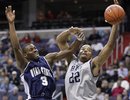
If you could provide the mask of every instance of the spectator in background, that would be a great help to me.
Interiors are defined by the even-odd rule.
[[[20,72],[18,68],[14,65],[13,59],[9,58],[7,61],[7,63],[6,67],[8,75],[11,75],[13,71],[16,71],[18,75],[19,76],[20,76]]]
[[[21,38],[20,42],[27,43],[31,43],[32,40],[29,34],[30,33],[26,33],[22,39]]]
[[[6,94],[12,92],[13,92],[13,90],[15,86],[16,85],[14,85],[9,82],[9,78],[7,76],[3,79],[5,80],[0,84],[0,92],[2,92]]]
[[[66,10],[64,13],[64,19],[68,19],[72,18],[72,17]]]
[[[45,21],[46,19],[44,12],[42,10],[38,10],[37,13],[36,18],[36,22],[41,23]]]
[[[122,95],[122,100],[130,100],[128,98],[128,94],[127,90],[124,89]]]
[[[110,29],[106,29],[106,30],[101,31],[103,30],[100,31],[99,29],[99,34],[101,37],[101,41],[103,44],[104,46],[107,42],[110,34]]]
[[[106,94],[111,95],[111,88],[109,88],[109,84],[107,80],[103,80],[101,84],[101,91]]]
[[[57,35],[54,35],[54,37],[50,38],[47,43],[48,46],[49,44],[49,47],[54,47],[52,46],[56,45],[56,39]]]
[[[103,68],[102,73],[99,77],[99,78],[97,82],[97,87],[101,87],[102,82],[103,80],[107,80],[109,83],[111,79],[110,80],[110,75],[106,73],[106,69],[104,69]]]
[[[101,92],[101,88],[97,88],[96,93],[97,91],[96,96],[96,100],[104,100],[104,96],[105,97],[103,92]]]
[[[107,68],[106,73],[110,75],[110,81],[112,82],[113,81],[117,81],[118,77],[118,75],[117,71],[114,67],[114,65],[109,65]]]
[[[40,36],[36,33],[35,32],[31,34],[33,34],[33,35],[32,39],[34,43],[40,43],[41,41],[41,40]]]
[[[57,80],[64,79],[66,71],[67,61],[64,59],[60,60],[59,60],[54,63],[54,69],[55,67],[54,72],[56,79]]]
[[[92,49],[98,52],[100,52],[103,48],[103,44],[101,42],[97,42],[95,43],[94,43],[91,45]]]
[[[101,35],[100,37],[99,33],[95,28],[94,26],[92,29],[92,33],[90,35],[87,40],[92,44],[92,42],[94,42],[98,40],[101,40]]]
[[[92,43],[91,46],[94,51],[94,53],[93,51],[94,57],[98,55],[99,53],[103,48],[103,44],[99,41],[96,41]]]
[[[124,56],[129,56],[130,58],[130,42],[129,45],[125,47],[124,54]]]
[[[122,94],[124,90],[123,86],[122,88],[121,85],[121,80],[118,80],[117,83],[117,87],[112,90],[112,96],[117,96]]]
[[[18,100],[19,96],[20,96],[18,92],[18,87],[14,87],[13,91],[10,93],[9,94],[9,99],[7,100]]]
[[[128,76],[128,69],[125,67],[124,62],[119,62],[118,75],[118,77],[126,78],[124,77]]]
[[[18,100],[26,100],[22,97],[24,96],[19,95],[18,98]]]
[[[55,52],[59,50],[57,45],[56,42],[56,36],[58,35],[54,35],[54,37],[50,38],[47,43],[47,52]]]
[[[52,11],[50,10],[48,10],[47,13],[46,18],[49,20],[53,20],[54,19],[54,15]]]
[[[19,86],[20,84],[20,78],[18,76],[16,71],[12,71],[10,82],[16,86]]]
[[[9,92],[9,100],[17,100],[18,98],[18,88],[16,87],[15,86],[13,90],[10,94]]]
[[[130,56],[125,56],[124,63],[127,69],[130,71]]]
[[[0,85],[3,81],[5,76],[6,76],[5,72],[3,68],[1,68],[0,71]]]
[[[130,85],[129,85],[128,81],[122,79],[122,77],[118,77],[118,80],[115,82],[114,83],[112,87],[112,90],[118,86],[117,83],[118,85],[118,81],[121,81],[121,87],[125,89],[125,90],[129,90]]]
[[[64,11],[62,9],[58,15],[57,14],[57,19],[63,19],[64,17]]]
[[[5,94],[2,98],[2,100],[8,100],[8,96],[6,95]]]
[[[128,76],[125,77],[124,80],[128,81],[130,85],[130,70],[128,73]]]
[[[8,34],[2,35],[1,39],[0,39],[3,44],[6,45],[8,44],[10,40],[9,37],[9,33],[7,31],[7,33]]]

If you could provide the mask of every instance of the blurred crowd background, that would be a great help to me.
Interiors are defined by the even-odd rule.
[[[35,30],[42,30],[44,33],[44,30],[52,30],[58,29],[56,30],[65,29],[74,26],[84,28],[91,28],[91,34],[87,35],[85,40],[83,44],[87,43],[91,45],[94,50],[94,57],[100,52],[107,41],[111,30],[107,28],[103,30],[97,29],[99,27],[109,27],[112,26],[104,22],[104,11],[106,7],[113,3],[113,0],[0,0],[0,41],[0,100],[25,100],[26,96],[24,90],[23,85],[20,80],[20,72],[17,67],[15,59],[10,42],[8,34],[8,23],[5,16],[4,11],[5,13],[5,7],[11,4],[16,11],[16,21],[15,19],[16,30],[23,31],[29,31],[23,34],[23,36],[19,38],[21,45],[25,43],[34,43],[38,49],[40,54],[44,56],[48,53],[52,52],[59,51],[59,49],[56,43],[56,36],[60,33],[54,34],[51,36],[47,36],[41,37],[42,32],[37,33]],[[112,54],[110,58],[109,58],[107,62],[102,68],[101,74],[97,83],[97,100],[130,100],[130,26],[130,0],[120,0],[119,2],[124,9],[126,13],[126,15],[119,28],[119,34],[116,45],[116,49],[114,49]],[[64,84],[65,73],[66,73],[67,62],[64,59],[54,62],[53,67],[54,74],[57,85],[57,89],[56,90],[55,95],[59,93],[59,92],[63,94],[63,99],[66,100]],[[74,37],[70,37],[67,42],[71,44],[75,39]],[[55,100],[62,100],[60,97]],[[122,50],[117,52],[120,48]],[[79,54],[77,50],[76,55]]]

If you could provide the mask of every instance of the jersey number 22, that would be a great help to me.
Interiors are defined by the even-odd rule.
[[[80,81],[80,73],[78,72],[74,72],[76,73],[72,73],[71,77],[69,79],[69,83],[81,82]]]

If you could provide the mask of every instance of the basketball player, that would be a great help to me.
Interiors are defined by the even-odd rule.
[[[112,29],[110,34],[109,39],[107,43],[101,51],[97,57],[92,58],[92,51],[93,51],[90,45],[83,45],[80,50],[79,53],[78,57],[76,57],[72,55],[68,55],[67,59],[69,66],[66,74],[65,81],[65,88],[67,99],[68,100],[95,100],[96,98],[96,83],[98,79],[100,72],[100,70],[102,66],[110,55],[114,47],[116,42],[117,32],[118,23],[114,25],[112,25]],[[68,48],[69,48],[69,45],[67,43],[68,36],[71,34],[67,31],[63,31],[57,38],[57,42],[60,49],[60,50],[64,50]]]
[[[12,11],[12,7],[11,6],[7,6],[5,11],[7,19],[8,19],[9,24],[9,28],[10,32],[9,31],[10,37],[10,38],[12,46],[18,66],[20,69],[22,73],[21,75],[21,79],[23,82],[26,94],[27,94],[28,98],[27,100],[52,100],[52,95],[55,90],[55,82],[52,71],[51,70],[50,66],[53,62],[54,60],[63,58],[64,57],[75,51],[76,47],[75,49],[74,46],[75,47],[80,45],[81,41],[77,40],[76,41],[73,45],[72,45],[73,48],[68,48],[68,49],[65,50],[60,52],[47,54],[45,57],[39,56],[38,50],[37,49],[33,44],[29,44],[25,45],[23,49],[21,49],[16,32],[15,31],[15,27],[14,23],[15,17],[15,11]],[[79,39],[81,40],[83,36],[83,34],[80,29],[76,28],[71,28],[70,31],[78,33],[76,32],[80,33],[76,35],[77,39]]]

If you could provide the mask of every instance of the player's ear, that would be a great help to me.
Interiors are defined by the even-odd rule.
[[[24,57],[27,58],[27,53],[23,53]]]
[[[25,54],[24,57],[27,58],[27,54]]]

